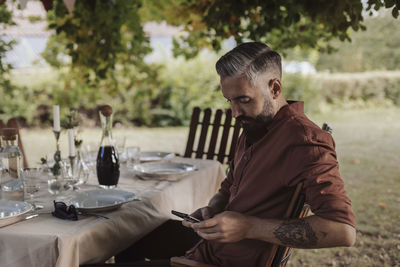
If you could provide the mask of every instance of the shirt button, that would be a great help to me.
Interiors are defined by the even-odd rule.
[[[248,157],[246,156],[244,156],[244,160],[248,161],[246,160],[248,160]]]

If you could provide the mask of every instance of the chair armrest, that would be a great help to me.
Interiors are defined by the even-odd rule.
[[[171,265],[175,267],[218,267],[214,265],[211,265],[199,262],[182,257],[172,257],[170,260]]]

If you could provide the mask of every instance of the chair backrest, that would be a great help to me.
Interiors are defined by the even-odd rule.
[[[236,144],[240,133],[241,128],[240,124],[232,117],[231,109],[224,110],[220,109],[215,110],[214,115],[210,108],[202,109],[198,107],[195,107],[192,114],[188,139],[184,155],[184,157],[190,157],[211,159],[215,159],[222,163],[227,163],[233,158]],[[210,127],[212,129],[210,134],[209,131]],[[222,133],[219,131],[222,127]],[[204,116],[200,116],[202,112]],[[195,147],[195,141],[197,145]],[[211,121],[213,116],[213,121]]]
[[[303,190],[303,183],[298,184],[292,197],[285,215],[285,218],[301,218],[306,217],[310,209],[309,205],[305,203],[306,196]],[[293,250],[293,248],[282,246],[274,246],[272,254],[273,255],[272,262],[268,262],[267,266],[274,267],[285,267],[288,260]],[[325,121],[321,128],[328,133],[332,134],[332,129]]]
[[[0,129],[7,127],[9,128],[13,128],[17,129],[18,135],[18,145],[21,151],[23,160],[23,166],[24,168],[28,168],[28,164],[24,149],[22,141],[21,136],[19,129],[19,125],[17,119],[13,118],[12,118],[8,120],[7,124],[4,124],[2,120],[0,120]]]
[[[285,215],[285,218],[301,218],[306,217],[310,209],[309,205],[305,203],[305,195],[302,191],[303,187],[303,183],[298,184],[292,197],[289,206]],[[273,246],[273,253],[274,257],[272,259],[272,263],[268,263],[267,267],[268,266],[273,267],[282,267],[286,266],[286,264],[291,254],[293,249],[289,247],[281,246]]]

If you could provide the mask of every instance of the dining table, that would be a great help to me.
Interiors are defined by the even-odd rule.
[[[199,208],[206,205],[210,199],[218,190],[225,176],[224,168],[218,161],[178,157],[174,157],[168,161],[194,165],[196,169],[180,175],[174,179],[143,179],[134,171],[121,164],[119,181],[116,189],[134,193],[135,199],[130,201],[115,209],[106,211],[96,211],[94,216],[86,215],[78,215],[78,220],[74,221],[60,219],[51,215],[54,210],[54,200],[72,193],[75,190],[65,191],[58,195],[49,194],[46,178],[41,184],[40,189],[34,196],[34,202],[43,206],[43,208],[32,212],[39,215],[29,220],[25,220],[0,228],[0,267],[47,267],[77,267],[82,264],[97,263],[104,262],[113,256],[127,248],[134,243],[169,219],[180,219],[171,214],[171,210],[177,210],[181,212],[190,213]],[[96,173],[92,172],[86,184],[80,185],[74,189],[80,191],[91,190],[109,190],[99,188]]]

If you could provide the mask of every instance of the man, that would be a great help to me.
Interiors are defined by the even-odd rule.
[[[182,222],[187,227],[193,228],[202,239],[197,245],[186,253],[187,258],[206,263],[221,266],[265,266],[273,244],[301,248],[320,248],[340,246],[352,246],[355,241],[355,218],[351,208],[351,201],[346,195],[338,169],[333,139],[307,118],[304,114],[302,102],[287,102],[282,95],[281,72],[281,57],[264,44],[253,42],[240,45],[222,57],[216,64],[217,71],[220,76],[223,96],[230,102],[233,116],[242,123],[244,133],[239,139],[234,158],[227,177],[223,182],[219,191],[211,200],[208,206],[195,211],[192,215],[204,221],[198,223]],[[306,202],[310,205],[314,215],[301,219],[286,220],[282,218],[296,186],[300,182],[304,183]]]
[[[340,246],[352,246],[355,241],[355,218],[351,208],[351,201],[346,195],[343,182],[340,176],[332,137],[313,123],[304,115],[302,102],[287,102],[282,95],[281,72],[281,57],[264,44],[256,42],[242,44],[226,54],[216,64],[217,71],[220,76],[223,96],[230,102],[233,116],[242,123],[243,131],[236,148],[234,159],[230,164],[229,172],[218,193],[212,198],[207,206],[196,211],[191,215],[202,220],[199,224],[183,221],[183,225],[194,230],[202,238],[199,242],[190,230],[174,229],[177,225],[170,221],[134,245],[132,249],[118,256],[117,260],[149,258],[158,259],[180,254],[193,243],[198,242],[191,249],[187,251],[185,257],[199,262],[225,267],[264,267],[269,258],[273,244],[288,246],[298,248],[318,248]],[[314,215],[301,219],[286,220],[282,218],[297,184],[303,182],[306,199]],[[178,241],[186,242],[180,247],[171,243]],[[132,253],[140,254],[132,257]],[[167,241],[165,246],[160,243]]]

